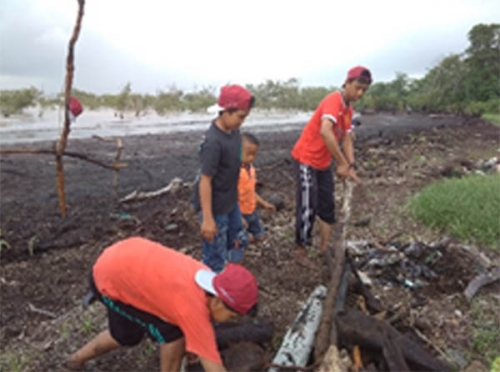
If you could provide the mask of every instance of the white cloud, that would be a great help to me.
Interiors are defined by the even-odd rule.
[[[230,0],[138,1],[106,0],[102,1],[87,1],[80,39],[77,45],[77,67],[75,85],[97,91],[115,91],[131,80],[133,88],[150,92],[174,84],[184,87],[211,84],[219,85],[229,81],[243,83],[257,83],[267,79],[286,79],[297,76],[304,84],[340,85],[346,69],[355,64],[367,64],[380,79],[390,79],[397,70],[419,75],[446,55],[463,51],[467,45],[467,33],[474,24],[499,21],[500,11],[494,0],[441,0],[399,1],[391,0],[344,2],[325,0],[292,1],[276,0],[256,0],[247,3]],[[0,61],[0,75],[19,77],[21,83],[29,76],[61,82],[64,76],[63,65],[68,42],[76,16],[77,2],[66,0],[8,0],[0,12],[0,33],[5,54],[5,61]]]

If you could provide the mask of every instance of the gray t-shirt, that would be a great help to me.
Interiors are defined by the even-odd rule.
[[[241,138],[239,130],[233,131],[227,133],[218,128],[214,121],[206,132],[199,151],[201,165],[200,169],[200,173],[212,177],[212,211],[213,215],[228,214],[235,206],[238,199],[238,190],[237,188],[241,163]],[[194,193],[193,203],[197,211],[201,210],[199,195],[199,177],[197,177]]]

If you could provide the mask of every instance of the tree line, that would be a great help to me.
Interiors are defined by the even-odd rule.
[[[428,70],[424,77],[417,79],[410,78],[405,72],[396,72],[394,80],[387,82],[374,82],[363,99],[356,103],[355,108],[361,112],[392,112],[409,111],[431,113],[448,113],[478,115],[485,113],[498,113],[500,109],[500,24],[476,24],[468,33],[469,47],[461,53],[449,55],[436,66]],[[73,95],[79,99],[86,109],[113,108],[118,113],[133,111],[137,117],[152,110],[161,115],[171,112],[187,111],[201,112],[216,101],[217,93],[215,87],[205,87],[192,92],[186,92],[174,86],[166,90],[159,90],[154,95],[133,93],[131,83],[127,83],[119,93],[98,95],[77,89],[73,89]],[[245,85],[256,96],[256,107],[263,109],[275,109],[309,111],[314,110],[324,96],[339,87],[331,86],[301,87],[299,79],[294,78],[287,80],[268,80],[262,83]],[[42,109],[61,105],[63,101],[63,94],[50,98],[34,87],[20,90],[0,90],[0,113],[7,117],[13,114],[22,112],[24,108],[38,104]]]

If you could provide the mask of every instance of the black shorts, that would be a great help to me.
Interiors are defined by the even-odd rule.
[[[133,346],[139,343],[146,333],[153,341],[163,343],[170,343],[184,336],[180,328],[153,315],[116,300],[113,300],[101,294],[96,286],[91,273],[89,279],[91,289],[95,294],[98,300],[105,305],[107,310],[108,324],[111,335],[121,346]]]
[[[319,170],[294,160],[294,167],[296,183],[296,244],[303,246],[312,244],[311,235],[316,215],[323,221],[329,224],[333,224],[335,220],[334,187],[334,176],[330,167],[324,170]]]

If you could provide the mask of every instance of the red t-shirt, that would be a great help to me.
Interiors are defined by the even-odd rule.
[[[332,130],[338,142],[341,140],[345,133],[351,132],[352,106],[345,104],[343,99],[341,93],[337,91],[329,94],[322,100],[311,118],[304,128],[291,153],[293,158],[302,163],[321,170],[326,169],[330,166],[332,156],[325,144],[320,133],[321,121],[326,118],[331,120],[333,124]]]
[[[93,276],[98,290],[104,295],[112,299],[117,300],[158,317],[170,323],[178,326],[184,334],[187,351],[191,352],[216,363],[222,363],[217,347],[214,329],[212,325],[206,296],[204,290],[195,283],[195,273],[200,269],[208,269],[205,265],[191,257],[152,241],[138,237],[133,237],[119,242],[104,250],[93,267]]]

